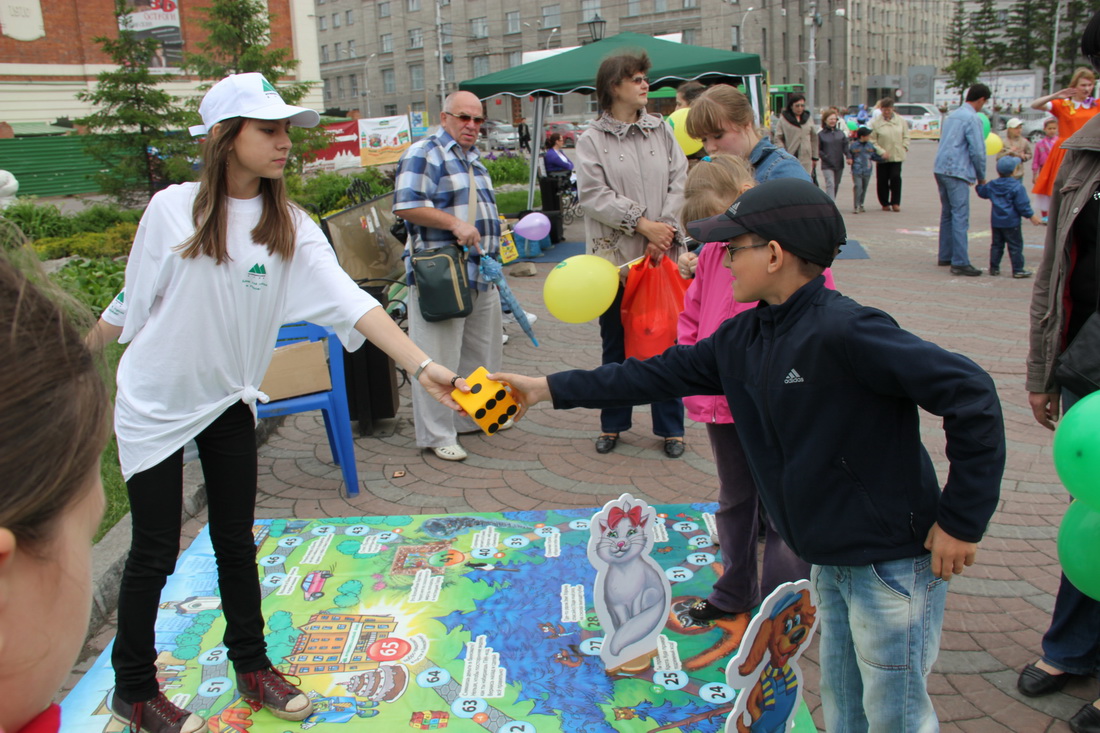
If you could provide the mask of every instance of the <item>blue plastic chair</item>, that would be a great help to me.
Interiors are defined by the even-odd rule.
[[[332,329],[305,322],[282,325],[277,336],[277,345],[285,345],[292,342],[306,340],[314,342],[328,339],[329,367],[332,389],[328,391],[294,397],[263,403],[257,402],[257,413],[260,418],[280,416],[316,410],[321,410],[334,462],[341,467],[348,496],[357,496],[359,491],[353,439],[349,413],[344,370],[343,346]]]

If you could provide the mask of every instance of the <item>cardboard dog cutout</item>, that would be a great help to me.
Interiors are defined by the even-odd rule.
[[[817,598],[809,579],[782,584],[767,597],[750,623],[737,653],[727,665],[727,685],[742,691],[726,722],[725,733],[783,733],[793,729],[796,714],[802,702],[803,676],[797,660],[810,643],[817,626]]]
[[[635,672],[645,668],[655,653],[658,638],[666,624],[671,605],[671,583],[657,562],[651,556],[654,543],[654,525],[658,520],[655,510],[643,500],[624,492],[618,499],[609,502],[592,518],[587,555],[596,572],[593,594],[595,610],[605,634],[600,650],[600,656],[608,672]]]

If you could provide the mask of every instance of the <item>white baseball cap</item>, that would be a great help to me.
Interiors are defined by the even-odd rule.
[[[1023,122],[1019,119],[1014,117],[1009,119],[1006,125],[1008,129],[1009,128],[1016,128],[1022,126]]]
[[[313,110],[286,104],[272,84],[259,73],[253,72],[228,76],[213,86],[204,96],[199,109],[203,124],[188,128],[192,136],[206,135],[217,122],[236,117],[242,117],[265,120],[278,120],[289,119],[291,125],[308,128],[316,126],[320,120],[319,114]]]

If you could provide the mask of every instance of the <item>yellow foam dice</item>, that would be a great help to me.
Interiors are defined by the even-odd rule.
[[[518,405],[502,383],[489,379],[487,370],[483,367],[479,367],[465,380],[472,390],[468,393],[456,389],[450,394],[486,434],[493,435],[513,416],[518,412]]]

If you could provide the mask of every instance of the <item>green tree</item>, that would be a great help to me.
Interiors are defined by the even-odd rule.
[[[185,157],[192,146],[182,129],[186,126],[187,118],[177,99],[160,87],[170,76],[151,73],[148,63],[159,43],[153,38],[141,39],[130,27],[130,9],[125,0],[115,0],[115,13],[120,29],[117,38],[102,36],[94,38],[117,68],[99,72],[95,89],[78,93],[77,98],[96,106],[96,111],[78,121],[92,133],[87,140],[87,151],[103,166],[96,178],[102,190],[127,207],[136,204],[155,192],[160,182],[187,179],[189,165]]]
[[[1084,28],[1093,14],[1100,9],[1100,2],[1081,0],[1064,0],[1060,5],[1062,12],[1059,28],[1056,59],[1056,75],[1055,90],[1063,88],[1068,85],[1074,69],[1080,66],[1090,67],[1092,65],[1082,55],[1080,50],[1081,36]],[[1049,68],[1050,58],[1048,54],[1042,65],[1045,70]]]
[[[1003,68],[1005,51],[1005,46],[999,39],[1002,29],[993,0],[980,0],[977,11],[971,15],[971,26],[970,37],[985,69]]]
[[[1026,69],[1038,66],[1045,67],[1050,58],[1050,45],[1053,28],[1053,8],[1048,0],[1016,0],[1009,9],[1008,21],[1004,33],[1006,41],[1004,55],[1006,69]]]
[[[196,12],[205,16],[197,22],[208,34],[205,40],[197,44],[200,53],[185,53],[182,69],[204,81],[198,88],[203,91],[230,74],[258,72],[274,85],[287,104],[297,105],[310,90],[312,83],[304,81],[284,81],[285,77],[295,72],[299,62],[293,58],[289,49],[271,47],[270,18],[265,0],[212,0],[206,8],[196,8]],[[328,146],[330,141],[326,132],[319,126],[311,130],[291,128],[291,137],[294,148],[287,166],[287,172],[300,172],[303,159],[308,160],[311,154]],[[199,98],[192,101],[196,120]]]
[[[952,61],[956,61],[964,55],[966,44],[968,40],[969,19],[965,7],[964,0],[956,0],[952,18],[948,26],[945,41],[945,49],[946,57]]]
[[[964,55],[947,66],[945,70],[951,77],[948,83],[948,88],[958,89],[960,94],[960,103],[962,103],[966,90],[977,81],[984,68],[978,51],[974,45],[970,44],[966,49]]]

